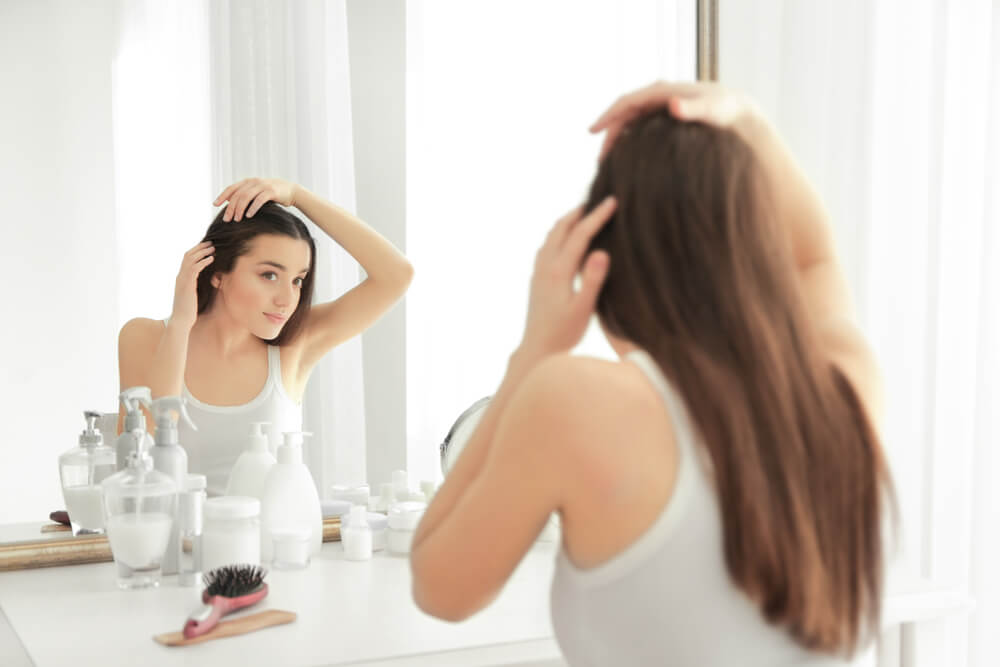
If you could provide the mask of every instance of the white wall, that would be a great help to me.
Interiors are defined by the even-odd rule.
[[[84,428],[83,409],[116,410],[118,298],[111,132],[111,63],[113,6],[111,0],[96,0],[85,3],[44,1],[0,3],[0,151],[0,200],[4,205],[2,219],[4,277],[0,323],[0,404],[4,408],[3,463],[0,467],[0,523],[41,519],[62,506],[57,464],[58,455],[76,444],[76,435]]]

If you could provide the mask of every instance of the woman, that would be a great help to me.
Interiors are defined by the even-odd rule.
[[[655,84],[619,99],[591,129],[607,131],[599,169],[584,207],[557,222],[537,255],[525,335],[487,412],[423,518],[412,546],[413,593],[418,606],[441,619],[462,620],[493,599],[554,510],[561,514],[562,544],[552,588],[552,613],[557,639],[571,665],[841,665],[877,633],[883,580],[882,520],[893,493],[876,430],[881,408],[879,373],[869,348],[858,330],[822,205],[773,131],[746,99],[711,84]],[[623,363],[569,356],[594,312]],[[579,293],[571,287],[578,268],[583,273]]]
[[[176,280],[173,311],[168,320],[132,319],[123,326],[119,338],[120,387],[149,386],[154,397],[183,394],[188,400],[188,410],[198,430],[194,432],[181,422],[180,440],[189,455],[189,471],[207,474],[209,495],[224,494],[231,468],[248,441],[252,422],[270,422],[272,445],[280,441],[281,431],[301,430],[301,401],[311,372],[327,352],[368,328],[404,294],[414,273],[410,263],[393,245],[363,222],[301,186],[278,179],[247,179],[229,186],[216,198],[215,205],[227,204],[210,225],[202,242],[185,254]],[[369,277],[333,302],[312,305],[316,260],[315,243],[305,223],[283,207],[295,206],[359,262]]]

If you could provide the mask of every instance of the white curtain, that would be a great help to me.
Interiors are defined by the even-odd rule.
[[[984,667],[1000,663],[1000,648],[993,637],[1000,624],[1000,494],[993,490],[1000,473],[1000,457],[992,451],[1000,442],[998,375],[1000,368],[1000,236],[997,232],[1000,174],[1000,3],[993,0],[910,0],[797,2],[778,0],[751,3],[724,0],[720,4],[720,80],[725,84],[748,91],[757,99],[785,137],[829,206],[863,325],[875,347],[886,381],[888,410],[884,433],[903,512],[902,550],[890,583],[895,590],[934,589],[967,594],[976,602],[973,615],[958,617],[947,637],[947,665]],[[913,664],[927,664],[927,652],[942,650],[916,640],[903,654]]]
[[[118,5],[118,48],[113,65],[116,194],[122,271],[121,322],[140,315],[169,315],[174,278],[182,253],[199,241],[213,216],[212,200],[227,184],[249,176],[275,176],[291,180],[352,211],[355,207],[345,2],[304,1],[121,1]],[[304,428],[315,435],[306,445],[306,457],[322,497],[335,481],[364,479],[365,462],[364,400],[360,337],[337,348],[315,368],[304,398]],[[318,252],[316,301],[331,301],[360,280],[357,262],[312,224]]]
[[[695,73],[695,0],[574,1],[468,3],[458,0],[408,1],[407,6],[407,205],[407,252],[418,274],[407,296],[407,465],[414,479],[441,479],[436,449],[459,414],[478,399],[495,392],[523,328],[534,253],[555,220],[581,202],[595,172],[599,140],[586,129],[619,94],[657,78],[693,80]],[[614,354],[594,325],[579,348],[582,352],[610,358]]]

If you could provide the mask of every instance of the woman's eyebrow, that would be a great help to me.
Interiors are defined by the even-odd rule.
[[[258,266],[265,265],[272,266],[279,269],[283,271],[287,271],[287,268],[283,265],[279,263],[272,261],[266,261],[258,262]],[[298,274],[308,273],[308,267],[301,270]]]

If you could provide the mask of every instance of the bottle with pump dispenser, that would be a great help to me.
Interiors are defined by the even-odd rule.
[[[294,533],[304,528],[309,530],[309,553],[314,556],[318,554],[322,545],[322,518],[321,505],[313,478],[303,461],[302,444],[303,436],[312,434],[301,432],[284,432],[284,444],[277,449],[277,462],[271,469],[267,476],[261,510],[262,561],[269,562],[273,559],[274,548],[272,535]]]
[[[230,474],[225,494],[227,496],[241,496],[254,497],[263,502],[266,481],[269,472],[276,463],[276,459],[270,452],[268,439],[262,428],[270,424],[266,422],[253,422],[251,426],[250,440],[246,449],[238,458]]]
[[[185,399],[181,396],[166,396],[152,400],[152,413],[156,423],[154,446],[149,450],[153,463],[154,469],[169,477],[179,492],[184,492],[188,471],[188,455],[179,442],[178,433],[178,423],[181,418],[193,429],[197,430],[185,408]],[[174,523],[171,529],[169,542],[163,559],[162,568],[163,574],[177,574],[179,570],[181,551],[180,532],[180,521]]]
[[[147,431],[146,419],[141,406],[151,409],[152,405],[151,391],[148,387],[137,386],[126,389],[119,395],[119,399],[126,412],[122,433],[118,438],[115,445],[116,457],[116,466],[119,471],[123,470],[126,466],[128,455],[134,452],[133,431],[141,428],[143,432],[142,443],[143,453],[153,446],[153,440]]]
[[[62,454],[59,458],[59,468],[62,492],[74,535],[104,533],[104,526],[101,505],[101,481],[116,472],[116,455],[114,449],[104,444],[103,437],[96,425],[102,414],[95,411],[85,411],[86,428],[79,437],[78,446]]]
[[[106,530],[113,557],[118,569],[117,584],[124,589],[155,587],[160,583],[162,561],[168,544],[177,506],[177,488],[172,479],[153,469],[153,461],[150,455],[143,451],[144,429],[137,428],[125,434],[132,442],[134,451],[127,456],[125,469],[110,476],[102,482],[102,507]]]

